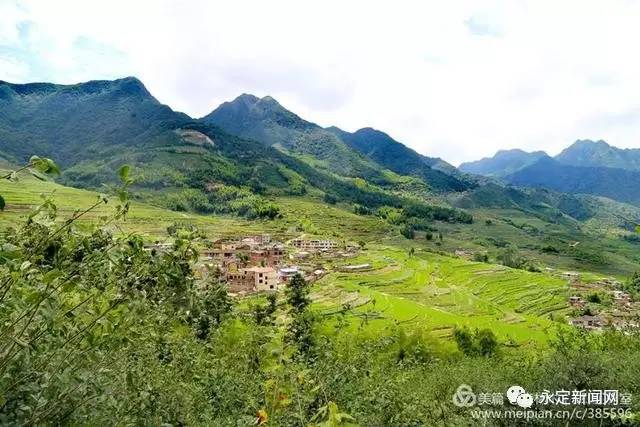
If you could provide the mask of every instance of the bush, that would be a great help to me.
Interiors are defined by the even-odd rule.
[[[457,344],[459,351],[468,356],[477,356],[490,357],[496,354],[498,347],[498,341],[493,332],[489,329],[476,330],[473,334],[467,327],[454,328],[454,338]]]
[[[326,192],[323,198],[326,203],[331,205],[335,205],[338,201],[337,197],[336,196]]]
[[[414,228],[408,225],[406,225],[401,229],[401,233],[405,238],[410,239],[414,239],[415,237],[415,233]]]

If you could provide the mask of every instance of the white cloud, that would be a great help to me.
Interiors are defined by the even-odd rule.
[[[205,115],[217,105],[244,92],[273,96],[299,115],[323,125],[337,125],[351,131],[369,125],[383,130],[420,152],[457,163],[489,155],[501,148],[543,149],[554,153],[578,138],[604,139],[621,147],[640,146],[640,128],[630,125],[640,107],[640,59],[635,53],[640,30],[635,18],[640,15],[640,4],[628,1],[478,1],[429,2],[325,1],[321,2],[277,1],[113,1],[107,2],[62,0],[54,2],[27,0],[18,2],[0,1],[0,79],[25,81],[45,79],[66,82],[130,75],[138,75],[159,100],[195,116]]]

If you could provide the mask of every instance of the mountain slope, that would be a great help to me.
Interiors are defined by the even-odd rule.
[[[0,149],[10,160],[23,161],[33,153],[56,158],[63,165],[68,165],[84,159],[91,158],[97,153],[116,154],[124,146],[149,147],[170,142],[176,142],[180,139],[166,131],[190,120],[188,116],[173,111],[153,98],[139,80],[130,77],[113,81],[94,81],[73,85],[59,85],[44,83],[20,84],[0,83]]]
[[[617,168],[629,170],[640,171],[640,149],[622,149],[612,146],[601,140],[597,141],[585,140],[578,140],[555,157],[555,159],[561,163],[576,166]]]
[[[461,171],[474,174],[499,178],[513,173],[527,166],[536,162],[543,157],[548,157],[544,151],[528,152],[518,149],[511,150],[500,150],[492,158],[484,158],[477,161],[463,163],[458,167]]]
[[[624,202],[640,205],[640,172],[620,169],[601,167],[585,167],[565,165],[551,158],[542,158],[537,162],[505,177],[506,181],[514,185],[552,189],[558,191],[569,193],[580,193],[597,195]]]
[[[462,191],[470,187],[470,183],[442,171],[447,169],[455,171],[455,168],[440,159],[423,156],[395,140],[385,133],[371,128],[364,128],[352,133],[346,132],[336,127],[327,128],[351,147],[381,165],[399,174],[419,177],[436,189],[442,189],[450,191]],[[439,167],[440,170],[433,169]]]
[[[268,96],[261,98],[244,94],[230,102],[224,103],[201,120],[205,123],[217,126],[234,135],[255,140],[293,154],[319,161],[317,165],[344,176],[364,178],[376,184],[389,184],[389,179],[378,165],[348,147],[337,137],[314,123],[308,122],[284,108],[274,99]]]
[[[372,144],[378,146],[378,135],[372,135],[365,130],[360,134],[350,134],[335,128],[326,129],[305,120],[281,106],[276,100],[268,96],[261,98],[245,94],[232,101],[224,103],[201,120],[206,123],[218,126],[231,134],[260,141],[303,159],[316,167],[325,169],[346,177],[359,177],[375,184],[390,187],[397,187],[397,181],[391,178],[385,168],[401,175],[411,175],[423,180],[435,191],[460,191],[467,187],[461,180],[429,167],[430,163],[443,169],[447,167],[438,159],[422,158],[416,153],[385,135],[388,140],[374,152],[362,148],[372,136]],[[406,155],[406,160],[419,164],[412,169],[398,167],[403,161],[388,160],[390,156],[398,158]],[[422,173],[414,173],[418,168],[423,169]]]

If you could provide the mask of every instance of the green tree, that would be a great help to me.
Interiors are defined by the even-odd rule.
[[[289,282],[286,289],[287,304],[291,307],[291,314],[296,315],[303,313],[307,308],[311,301],[309,297],[310,291],[309,285],[300,273],[296,273]]]
[[[288,340],[296,345],[299,353],[308,358],[315,342],[313,332],[315,317],[308,307],[312,301],[309,299],[310,287],[304,278],[298,273],[292,278],[287,287],[286,291],[287,303],[290,307],[289,314],[291,318],[288,328]]]

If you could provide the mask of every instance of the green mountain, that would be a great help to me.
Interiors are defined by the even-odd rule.
[[[371,210],[381,206],[413,206],[415,211],[431,215],[430,207],[417,198],[396,190],[406,179],[383,168],[348,147],[328,131],[316,132],[317,126],[305,122],[281,108],[273,100],[263,99],[277,121],[292,121],[284,129],[311,130],[310,147],[322,145],[321,140],[327,141],[327,158],[339,158],[345,168],[351,168],[353,175],[368,179],[364,182],[335,174],[328,168],[315,167],[314,160],[302,159],[257,141],[234,136],[204,121],[195,120],[160,103],[150,94],[139,80],[132,77],[113,81],[94,81],[72,85],[38,83],[21,85],[2,82],[0,86],[0,156],[15,164],[22,164],[33,154],[50,157],[60,163],[64,171],[61,182],[75,187],[96,188],[113,180],[117,169],[123,164],[133,165],[142,175],[137,185],[137,195],[145,200],[178,210],[193,210],[204,213],[235,213],[251,216],[277,214],[270,206],[269,197],[279,195],[330,194],[334,200],[362,205]],[[394,192],[378,187],[376,183],[395,185]],[[438,208],[438,216],[445,218],[448,210]],[[305,146],[307,140],[300,135],[299,146]],[[240,102],[251,101],[250,97],[242,96]],[[340,153],[328,148],[332,143]]]
[[[434,191],[460,191],[468,186],[459,179],[429,167],[437,164],[444,169],[442,162],[438,159],[424,158],[381,132],[365,129],[352,135],[333,127],[326,129],[305,120],[281,106],[276,100],[268,96],[261,98],[245,94],[232,101],[224,103],[208,115],[202,118],[203,122],[217,126],[232,134],[259,141],[305,160],[316,167],[334,172],[342,176],[362,178],[377,185],[395,187],[398,183],[384,169],[388,169],[401,175],[415,176],[425,181]],[[415,165],[408,168],[401,165],[403,157]],[[365,148],[371,143],[371,149]]]
[[[168,107],[159,103],[146,89],[139,80],[130,77],[114,81],[95,81],[72,85],[58,85],[46,83],[18,84],[0,83],[0,149],[10,160],[23,161],[34,153],[55,158],[64,166],[86,159],[116,155],[125,147],[135,147],[141,149],[171,143],[178,143],[178,135],[172,135],[171,130],[190,120],[188,116],[173,111]]]
[[[363,128],[351,134],[336,127],[326,129],[333,133],[352,148],[368,157],[377,163],[399,174],[419,177],[436,189],[452,191],[463,191],[471,187],[472,183],[461,177],[455,176],[455,168],[441,159],[423,156],[392,138],[386,133],[370,128]]]
[[[514,185],[530,187],[545,188],[572,194],[581,193],[602,196],[623,202],[640,205],[640,171],[601,167],[586,167],[566,165],[551,158],[542,158],[537,162],[503,178],[508,182]]]
[[[390,184],[389,179],[378,165],[351,149],[332,133],[313,123],[306,121],[283,107],[271,97],[258,98],[252,95],[244,94],[230,102],[225,102],[212,112],[201,119],[205,123],[217,126],[234,135],[262,142],[267,145],[306,159],[318,166],[343,176],[363,178],[375,184],[383,185]]]
[[[484,158],[480,160],[460,164],[459,169],[463,172],[480,175],[500,178],[513,173],[536,162],[542,158],[547,157],[546,153],[542,151],[528,152],[518,149],[500,150],[492,158]]]
[[[561,163],[575,166],[616,168],[636,171],[640,171],[640,149],[622,149],[612,146],[601,140],[597,141],[585,140],[578,140],[555,157],[555,159]]]

